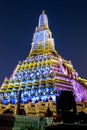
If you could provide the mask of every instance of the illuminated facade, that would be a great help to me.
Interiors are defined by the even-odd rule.
[[[45,112],[47,108],[48,104],[53,113],[56,113],[55,98],[58,93],[59,90],[70,90],[74,92],[76,102],[87,102],[87,80],[79,77],[78,74],[73,67],[71,61],[67,61],[60,56],[57,52],[55,48],[55,45],[54,40],[52,36],[52,33],[49,28],[47,15],[46,15],[44,11],[43,11],[40,16],[38,25],[35,30],[33,37],[31,49],[29,54],[25,60],[21,62],[19,62],[13,73],[9,79],[5,78],[5,79],[1,87],[0,94],[0,113],[4,112],[8,109],[12,110],[15,115],[17,113],[16,112],[18,97],[19,90],[21,89],[21,99],[20,101],[21,109],[25,109],[26,115],[36,114],[37,115]]]

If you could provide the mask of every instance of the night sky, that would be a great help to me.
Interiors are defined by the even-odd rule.
[[[21,61],[25,60],[29,53],[31,48],[31,44],[35,28],[38,24],[38,20],[42,10],[45,10],[46,14],[47,14],[49,23],[49,27],[52,33],[53,38],[54,38],[56,49],[61,56],[66,60],[70,60],[72,62],[74,69],[78,72],[79,76],[83,78],[87,78],[87,4],[86,0],[35,0],[1,0],[0,3],[0,86],[3,82],[5,77],[10,77],[19,61]]]

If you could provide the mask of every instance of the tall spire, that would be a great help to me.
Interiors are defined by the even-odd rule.
[[[42,10],[42,12],[39,18],[39,25],[38,25],[40,28],[46,26],[48,29],[48,19],[46,13],[45,15],[45,10]]]
[[[40,54],[45,53],[47,49],[51,51],[53,51],[51,50],[55,51],[54,39],[52,38],[52,34],[49,28],[48,24],[48,20],[47,15],[46,15],[44,10],[42,10],[42,12],[39,17],[39,20],[38,25],[35,30],[35,32],[33,36],[32,45],[31,51],[32,53],[30,53],[31,55],[33,52],[34,55],[34,53],[37,54],[35,53]],[[42,47],[42,51],[41,49]]]

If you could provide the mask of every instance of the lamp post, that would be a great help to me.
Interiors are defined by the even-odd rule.
[[[22,90],[20,89],[19,88],[18,95],[17,106],[16,111],[16,115],[20,115],[20,107],[21,95]]]

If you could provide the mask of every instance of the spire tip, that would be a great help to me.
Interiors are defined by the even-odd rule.
[[[45,10],[42,10],[42,14],[45,14]]]

